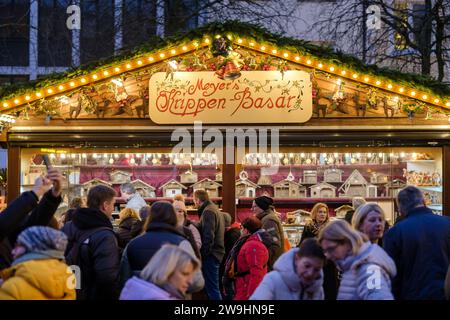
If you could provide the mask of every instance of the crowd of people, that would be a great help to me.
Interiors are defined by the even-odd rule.
[[[60,300],[176,300],[196,299],[223,300],[435,300],[450,299],[450,218],[433,214],[426,206],[423,195],[418,188],[409,185],[398,193],[397,202],[400,218],[390,227],[383,210],[377,203],[367,203],[361,198],[354,198],[353,209],[342,219],[331,218],[328,206],[323,203],[316,203],[311,212],[311,221],[305,226],[298,247],[287,247],[282,224],[271,197],[263,196],[255,198],[252,204],[252,215],[240,222],[235,221],[210,200],[207,191],[195,190],[193,198],[199,217],[198,221],[191,221],[188,216],[184,197],[178,194],[172,202],[158,201],[149,206],[130,183],[121,186],[121,194],[127,201],[126,207],[120,212],[118,222],[114,223],[112,216],[117,196],[115,189],[101,185],[90,188],[86,202],[76,198],[58,223],[53,216],[62,200],[61,195],[64,176],[57,170],[49,167],[47,175],[37,179],[32,190],[23,193],[0,214],[0,299],[19,300],[37,299]]]

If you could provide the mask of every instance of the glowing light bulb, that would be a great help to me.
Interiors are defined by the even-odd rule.
[[[187,46],[183,46],[182,49],[183,51],[187,51]]]
[[[114,164],[114,159],[112,158],[110,158],[108,162],[110,163],[108,164]]]
[[[311,66],[312,62],[311,60],[307,60],[306,62],[309,66],[310,64]]]

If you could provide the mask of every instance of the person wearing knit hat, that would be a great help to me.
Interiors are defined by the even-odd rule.
[[[261,196],[254,199],[256,205],[263,210],[266,210],[273,206],[273,199],[267,196]]]
[[[64,261],[64,252],[66,248],[68,240],[66,235],[62,232],[49,227],[39,226],[35,226],[26,229],[19,234],[13,253],[14,261],[11,268],[2,271],[0,275],[4,281],[0,288],[0,300],[75,300],[76,296],[75,290],[75,286],[72,280],[72,275],[68,266]]]
[[[254,200],[251,208],[256,218],[260,220],[262,224],[262,228],[272,235],[272,239],[274,244],[269,250],[269,260],[268,267],[271,272],[273,265],[278,258],[284,251],[284,233],[281,222],[279,216],[275,213],[273,203],[274,205],[273,199],[267,196],[261,196]]]

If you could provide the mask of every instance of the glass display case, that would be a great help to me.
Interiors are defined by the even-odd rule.
[[[423,190],[427,204],[436,214],[442,214],[442,153],[441,148],[323,148],[293,148],[280,148],[281,152],[268,154],[246,153],[236,176],[236,196],[238,200],[238,212],[245,213],[251,204],[252,197],[266,195],[274,198],[275,208],[279,212],[283,222],[288,223],[289,214],[298,210],[309,213],[316,202],[327,203],[332,217],[343,218],[349,209],[353,197],[363,197],[368,201],[378,203],[383,209],[390,224],[394,222],[398,214],[394,200],[400,189],[412,184]],[[305,224],[304,218],[300,224]]]
[[[152,150],[126,150],[110,152],[112,150],[84,150],[80,152],[75,149],[59,149],[22,149],[21,180],[21,192],[31,189],[36,178],[46,172],[46,168],[43,162],[42,154],[47,153],[53,166],[60,169],[66,177],[66,182],[63,193],[63,202],[58,210],[62,211],[67,210],[70,200],[76,197],[86,197],[90,189],[96,185],[106,185],[115,189],[118,195],[116,204],[117,212],[126,202],[121,198],[120,187],[122,183],[131,183],[149,204],[158,200],[171,200],[176,194],[184,194],[189,210],[192,206],[192,194],[197,189],[203,189],[207,191],[213,201],[220,205],[222,188],[220,167],[217,163],[217,154],[175,154],[164,152],[152,152]]]

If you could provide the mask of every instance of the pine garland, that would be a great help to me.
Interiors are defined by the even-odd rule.
[[[437,96],[442,99],[448,99],[450,95],[450,86],[423,75],[407,73],[371,65],[367,65],[355,57],[327,47],[318,46],[306,41],[284,37],[280,34],[271,33],[261,26],[232,20],[221,23],[211,23],[199,28],[162,39],[155,37],[151,39],[146,43],[132,50],[119,55],[96,61],[62,73],[48,75],[44,78],[24,84],[9,85],[0,88],[0,99],[7,99],[46,87],[59,84],[80,76],[88,74],[94,70],[100,71],[104,68],[108,68],[130,59],[134,59],[200,39],[207,35],[211,37],[217,35],[247,38],[257,42],[275,46],[281,50],[287,50],[304,56],[308,56],[326,63],[342,66],[365,75],[376,77],[382,81],[396,82],[397,84],[415,88],[421,91]]]

